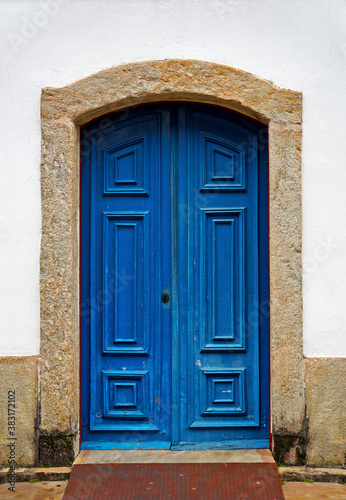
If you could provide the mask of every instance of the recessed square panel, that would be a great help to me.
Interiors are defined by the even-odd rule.
[[[245,190],[245,150],[238,145],[233,144],[225,140],[200,133],[200,158],[198,162],[200,171],[200,191],[221,191]]]
[[[137,175],[138,154],[136,149],[133,149],[128,152],[125,151],[122,155],[114,158],[114,174],[115,186],[119,185],[128,184],[132,184],[136,185],[137,183],[136,179]]]
[[[213,147],[213,159],[212,164],[213,168],[211,181],[215,182],[222,181],[230,181],[234,180],[234,154],[232,154],[227,151],[223,151],[221,148]]]
[[[211,399],[213,404],[222,403],[234,403],[234,378],[224,378],[222,379],[214,379],[211,385]]]
[[[129,370],[119,371],[103,370],[103,417],[117,419],[143,419],[148,418],[149,399],[148,371],[144,370],[128,371]]]
[[[131,407],[135,408],[137,405],[137,384],[134,382],[114,382],[113,389],[113,397],[114,395],[113,404],[113,408],[120,407]]]
[[[110,148],[104,151],[103,165],[104,171],[104,194],[148,194],[147,189],[147,180],[148,168],[146,156],[147,148],[146,144],[147,140],[146,135]]]
[[[201,400],[202,408],[201,414],[210,416],[231,415],[242,415],[246,413],[245,404],[245,368],[233,369],[215,369],[201,368]]]

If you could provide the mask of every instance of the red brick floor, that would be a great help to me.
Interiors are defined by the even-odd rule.
[[[332,500],[346,500],[346,485],[342,485],[333,483],[322,483],[286,482],[283,486],[284,494],[286,500],[321,500],[325,499]],[[56,482],[17,483],[15,493],[8,491],[8,484],[4,484],[0,485],[0,500],[10,499],[17,500],[61,500],[67,485],[67,481],[54,481]]]

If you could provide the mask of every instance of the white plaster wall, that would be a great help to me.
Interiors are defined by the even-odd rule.
[[[304,94],[303,135],[303,249],[304,271],[304,353],[308,356],[346,356],[346,69],[346,0],[27,0],[0,0],[1,61],[0,70],[1,149],[0,176],[0,355],[33,355],[39,353],[39,258],[40,236],[40,128],[39,109],[41,88],[45,86],[62,86],[105,68],[131,61],[171,58],[200,59],[221,63],[251,72],[280,86],[300,91]]]

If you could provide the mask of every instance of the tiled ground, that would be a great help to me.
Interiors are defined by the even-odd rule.
[[[293,482],[288,482],[283,485],[285,500],[346,500],[346,486],[333,483],[315,483]],[[61,500],[64,492],[67,485],[67,481],[56,481],[58,482],[17,483],[15,493],[8,491],[8,484],[0,485],[0,500],[10,499],[17,500]]]
[[[258,450],[178,451],[153,450],[144,451],[122,450],[94,451],[81,451],[74,464],[103,463],[125,463],[138,462],[145,463],[156,462],[160,463],[219,462],[252,463],[274,462],[273,458],[269,450]],[[9,484],[0,484],[0,500],[8,499],[19,500],[61,500],[67,485],[67,481],[46,481],[42,482],[17,482],[15,492],[8,491]],[[346,500],[346,486],[334,483],[309,482],[287,482],[282,486],[286,500],[321,500],[325,499],[334,500]],[[47,469],[35,469],[37,474]],[[50,474],[56,470],[49,469]]]

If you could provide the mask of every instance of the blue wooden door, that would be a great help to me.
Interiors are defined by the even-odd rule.
[[[267,157],[266,130],[263,126],[235,114],[207,106],[180,103],[137,107],[102,119],[82,129],[81,291],[82,383],[82,448],[227,448],[268,447],[269,390],[268,291]]]

